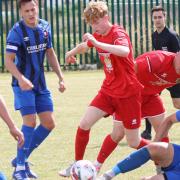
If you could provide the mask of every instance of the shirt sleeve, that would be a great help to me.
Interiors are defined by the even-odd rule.
[[[48,50],[50,47],[51,49],[53,45],[52,44],[52,38],[51,29],[50,25],[48,25],[47,29],[48,35],[48,39],[47,46]]]
[[[21,45],[21,41],[20,37],[17,32],[13,29],[9,32],[9,33],[7,37],[6,50],[6,52],[10,52],[15,53],[19,50],[18,49]]]
[[[114,45],[120,45],[124,46],[129,47],[129,42],[128,38],[129,38],[124,32],[120,31],[116,31],[113,36]]]
[[[176,34],[172,34],[171,37],[170,47],[171,51],[172,52],[176,53],[176,52],[180,51],[180,39],[178,35]]]

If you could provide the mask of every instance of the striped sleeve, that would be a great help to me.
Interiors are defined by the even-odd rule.
[[[21,43],[20,38],[16,31],[15,30],[11,30],[8,35],[7,39],[6,48],[6,52],[10,52],[15,53],[18,51],[18,47],[19,47]]]

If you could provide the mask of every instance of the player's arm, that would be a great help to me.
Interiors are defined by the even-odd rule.
[[[177,52],[174,60],[174,66],[177,74],[180,74],[180,52]]]
[[[66,63],[69,63],[67,64],[71,63],[75,63],[76,61],[75,55],[78,54],[82,54],[86,53],[89,49],[88,44],[87,46],[87,42],[83,42],[79,44],[74,48],[66,53],[65,60],[66,58]]]
[[[169,130],[172,126],[173,124],[179,122],[177,119],[176,114],[177,113],[173,113],[173,114],[169,116],[161,123],[157,132],[155,136],[154,142],[155,141],[159,141],[168,134]]]
[[[16,54],[14,53],[6,52],[5,57],[5,64],[6,68],[18,81],[19,85],[22,90],[29,90],[33,88],[33,84],[26,78],[25,78],[23,74],[19,71],[14,63],[15,56]]]
[[[2,96],[0,94],[0,115],[3,120],[7,125],[12,136],[18,141],[18,145],[21,146],[23,145],[24,141],[24,137],[22,133],[15,125],[8,111],[4,100]]]
[[[46,51],[46,55],[49,63],[53,70],[57,75],[59,80],[59,90],[60,92],[64,92],[66,88],[65,87],[63,75],[59,64],[58,61],[58,60],[53,48],[48,48]]]
[[[176,52],[175,53],[179,51],[180,51],[180,40],[178,35],[176,34],[171,34],[170,43],[170,50],[171,48],[172,52]]]
[[[87,33],[83,35],[83,40],[86,41],[90,41],[93,45],[94,46],[103,50],[112,54],[122,57],[127,57],[129,54],[130,50],[128,46],[126,46],[115,44],[109,44],[100,42],[96,40],[92,34],[88,33]]]

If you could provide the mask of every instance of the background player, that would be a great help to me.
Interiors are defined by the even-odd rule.
[[[46,55],[50,65],[57,75],[59,82],[59,91],[64,92],[65,88],[62,73],[52,46],[52,41],[49,23],[47,21],[38,18],[38,2],[35,0],[19,0],[18,3],[22,20],[16,23],[10,31],[7,38],[6,55],[6,67],[13,76],[12,84],[15,101],[15,109],[20,110],[23,120],[22,131],[25,138],[25,142],[23,147],[17,149],[17,157],[12,162],[13,166],[15,166],[15,170],[12,177],[17,180],[22,180],[32,178],[37,178],[36,174],[30,171],[27,159],[33,150],[39,146],[46,138],[54,127],[55,127],[53,113],[53,104],[51,94],[47,88],[44,75],[44,69],[43,67],[45,55]],[[36,122],[36,115],[37,113],[40,120],[40,124],[35,130]]]
[[[148,117],[148,118],[152,124],[155,131],[157,133],[159,127],[165,116],[165,109],[162,101],[160,97],[159,93],[166,88],[174,85],[179,82],[180,76],[180,53],[177,54],[163,51],[152,51],[139,56],[136,58],[135,69],[137,73],[137,76],[140,82],[144,85],[144,89],[142,91],[142,106],[141,104],[142,112],[142,117]],[[113,130],[111,134],[107,135],[103,142],[95,164],[99,172],[102,165],[107,158],[113,151],[124,136],[124,132],[123,132],[121,127],[121,123],[117,121],[113,121]],[[169,140],[166,133],[161,139],[161,141],[166,142],[170,141]],[[156,170],[159,171],[159,169]]]
[[[163,173],[153,176],[143,178],[142,180],[179,180],[180,178],[180,145],[158,142],[156,143],[152,143],[131,154],[126,158],[118,163],[109,171],[108,171],[102,175],[99,179],[100,180],[109,180],[119,174],[128,172],[137,168],[146,163],[150,159],[157,163],[162,167]],[[168,130],[169,130],[173,123],[180,122],[180,111],[177,111],[177,112],[171,115],[165,119],[162,124],[164,126],[160,126],[158,133],[156,138],[159,139],[164,136],[163,135],[163,134],[167,134]]]
[[[153,49],[158,50],[162,50],[176,53],[176,52],[180,51],[180,40],[178,34],[174,31],[166,27],[166,13],[164,9],[160,6],[155,6],[151,11],[152,19],[154,23],[156,30],[152,35],[152,45]],[[168,88],[169,91],[175,108],[180,109],[180,84],[177,84],[172,87]],[[151,125],[147,119],[146,120],[146,128],[141,135],[143,137],[147,139],[151,139]]]

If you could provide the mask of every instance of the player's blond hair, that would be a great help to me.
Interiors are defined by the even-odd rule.
[[[87,6],[84,11],[84,18],[86,22],[86,23],[91,24],[92,24],[98,20],[99,18],[103,18],[104,16],[108,14],[108,8],[106,2],[102,1],[91,1]]]

